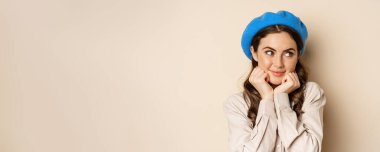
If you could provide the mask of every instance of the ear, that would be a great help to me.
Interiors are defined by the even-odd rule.
[[[257,52],[255,51],[254,50],[253,46],[250,46],[250,50],[253,58],[257,63],[258,61],[257,57],[258,59],[257,55]]]

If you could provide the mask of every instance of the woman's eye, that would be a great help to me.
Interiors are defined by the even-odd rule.
[[[291,57],[295,54],[292,52],[287,52],[286,51],[285,56],[290,57]]]
[[[273,55],[273,51],[265,51],[265,54],[272,56]]]

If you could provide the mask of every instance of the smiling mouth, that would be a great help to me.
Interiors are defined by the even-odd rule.
[[[271,71],[271,72],[274,76],[279,77],[283,76],[285,72],[277,72]]]

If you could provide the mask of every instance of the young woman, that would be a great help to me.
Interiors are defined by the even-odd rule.
[[[287,11],[280,11],[276,13],[267,12],[251,21],[246,28],[242,37],[242,47],[245,54],[252,62],[252,68],[250,74],[244,82],[244,91],[231,95],[224,103],[224,111],[228,120],[229,132],[229,146],[231,151],[238,152],[321,152],[323,133],[323,109],[326,102],[324,92],[316,82],[308,82],[308,75],[299,59],[304,52],[307,36],[307,29],[300,19],[293,14]]]

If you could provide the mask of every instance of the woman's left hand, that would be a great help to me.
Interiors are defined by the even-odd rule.
[[[298,77],[298,76],[295,72],[291,72],[286,74],[282,81],[282,84],[278,86],[274,89],[274,94],[277,93],[288,93],[288,94],[300,87],[300,83]]]

